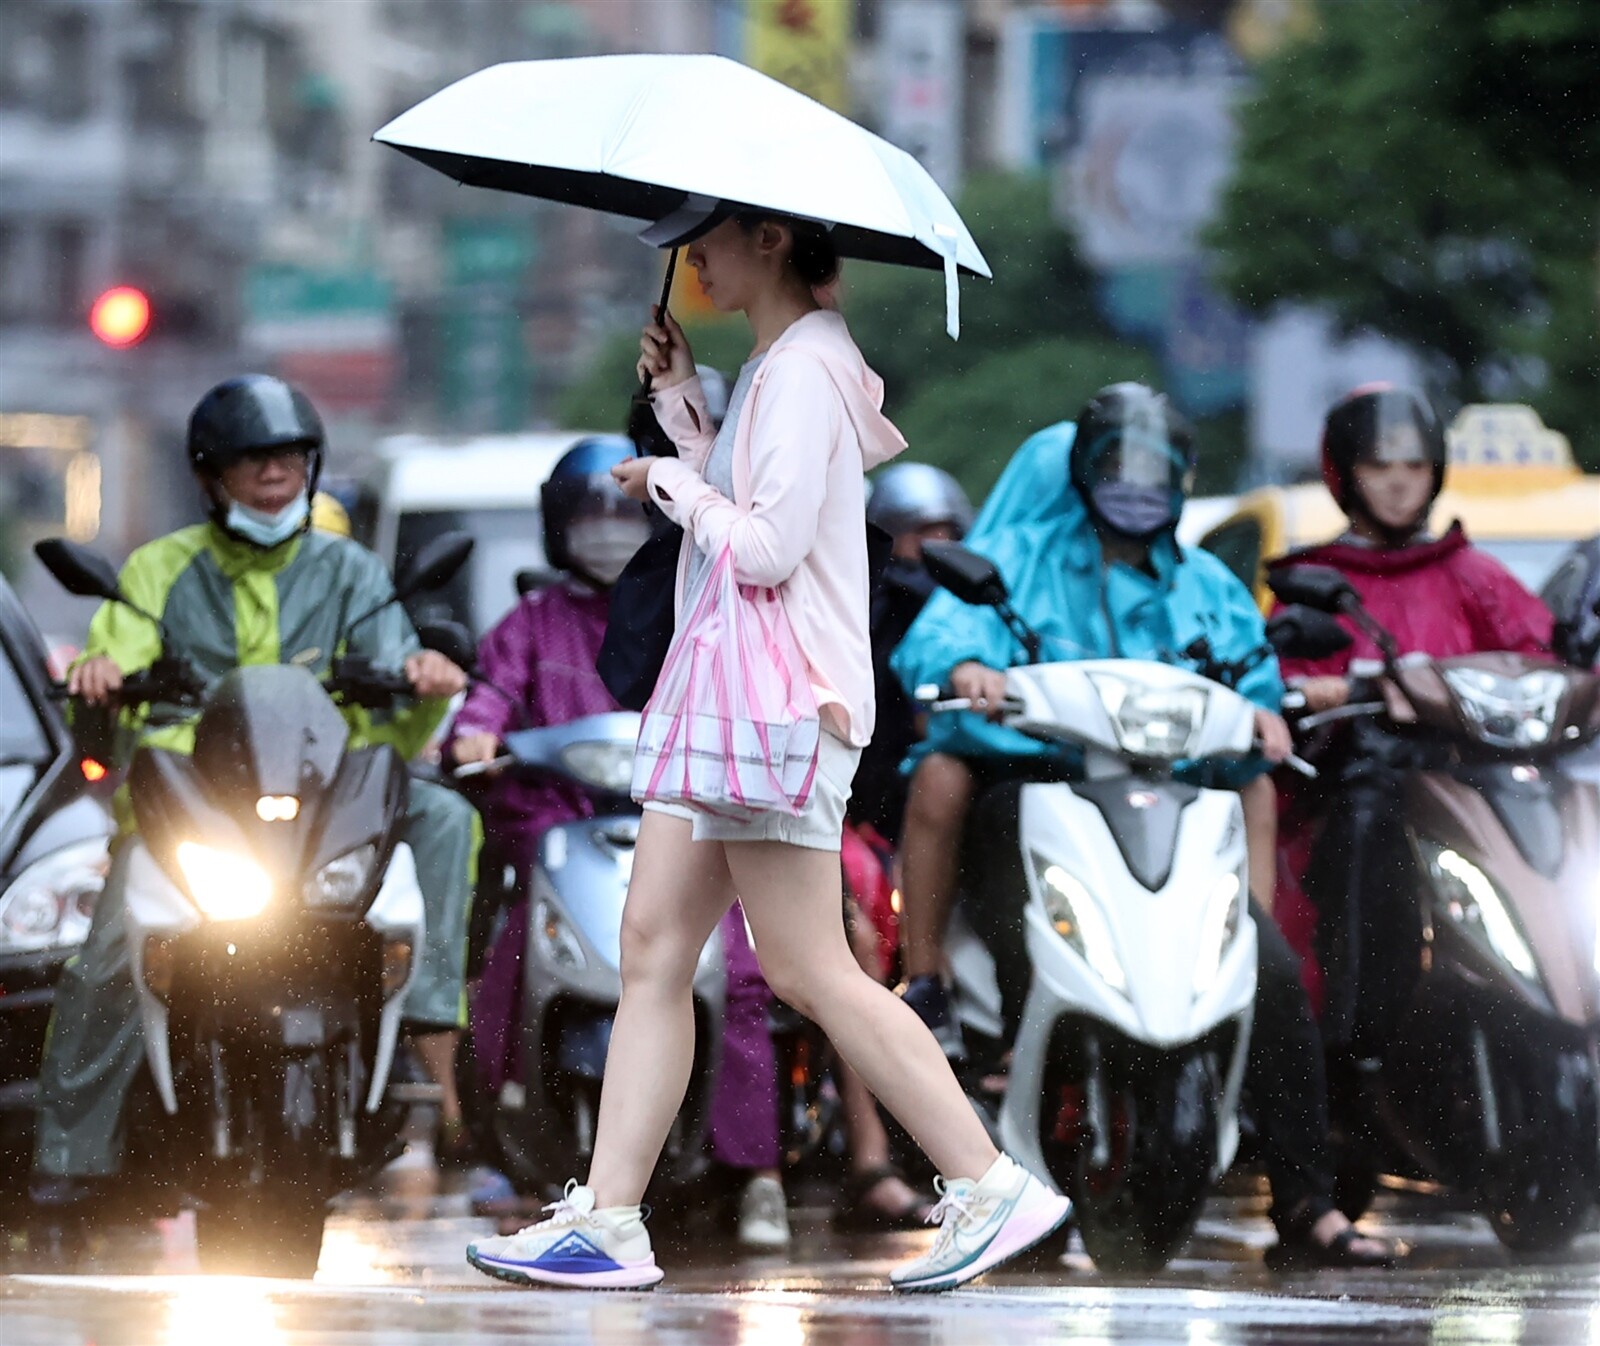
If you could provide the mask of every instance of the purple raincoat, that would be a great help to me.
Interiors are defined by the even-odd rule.
[[[568,582],[525,597],[482,641],[479,650],[480,675],[516,698],[530,728],[554,725],[619,709],[594,669],[608,614],[609,595]],[[487,958],[470,1007],[474,1050],[483,1084],[496,1094],[507,1078],[518,1078],[515,1025],[520,997],[521,960],[526,936],[528,907],[525,900],[514,905]],[[531,861],[538,837],[551,825],[595,816],[593,804],[580,789],[557,780],[523,781],[502,777],[492,781],[479,803],[491,853],[524,864]],[[524,725],[509,702],[492,689],[474,685],[457,715],[451,737],[485,732],[500,735]]]

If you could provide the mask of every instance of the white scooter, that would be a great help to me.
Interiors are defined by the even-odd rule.
[[[1080,750],[1083,766],[1070,783],[1023,783],[1016,793],[1007,842],[986,847],[981,864],[991,871],[987,892],[1017,890],[1014,905],[1023,927],[1031,977],[999,1118],[1000,1141],[1019,1161],[1072,1197],[1086,1250],[1102,1269],[1152,1271],[1162,1267],[1189,1236],[1206,1194],[1233,1162],[1256,984],[1257,940],[1249,909],[1245,829],[1238,793],[1201,787],[1173,778],[1177,763],[1244,758],[1254,747],[1254,705],[1229,687],[1164,663],[1117,659],[1033,664],[1009,670],[1004,723],[1032,738]],[[994,607],[1036,660],[1040,641],[1011,610],[1003,582],[992,562],[955,544],[929,544],[924,557],[933,577],[964,602]],[[995,960],[963,924],[950,943],[958,1016],[991,1034],[999,1025]],[[937,687],[918,694],[934,710],[971,709],[966,700],[939,700]]]

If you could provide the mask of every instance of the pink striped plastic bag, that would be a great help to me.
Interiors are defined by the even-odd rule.
[[[720,816],[744,819],[769,811],[798,815],[810,797],[817,768],[820,720],[806,665],[776,588],[740,585],[735,578],[731,551],[725,549],[714,561],[702,593],[672,640],[653,694],[644,710],[634,765],[632,792],[635,800],[676,803]]]

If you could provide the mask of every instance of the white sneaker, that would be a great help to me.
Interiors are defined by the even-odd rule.
[[[941,1197],[929,1220],[941,1229],[927,1255],[890,1272],[893,1288],[904,1291],[943,1291],[967,1282],[1042,1241],[1069,1219],[1072,1203],[1051,1190],[1003,1153],[978,1182],[934,1180]]]
[[[545,1208],[550,1217],[509,1236],[486,1237],[469,1244],[466,1253],[468,1263],[488,1275],[514,1283],[596,1288],[634,1289],[652,1287],[661,1280],[639,1206],[594,1209],[594,1191],[569,1180],[563,1200]]]
[[[791,1241],[791,1232],[787,1214],[785,1194],[780,1180],[769,1176],[758,1176],[749,1181],[741,1196],[739,1208],[738,1242],[747,1247],[767,1249],[786,1247]]]

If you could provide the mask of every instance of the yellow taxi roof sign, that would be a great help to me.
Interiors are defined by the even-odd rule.
[[[1534,407],[1521,404],[1477,404],[1464,407],[1446,432],[1448,456],[1453,478],[1459,473],[1466,479],[1453,481],[1454,486],[1468,486],[1480,475],[1491,477],[1497,488],[1536,489],[1579,475],[1566,435],[1545,425]]]

